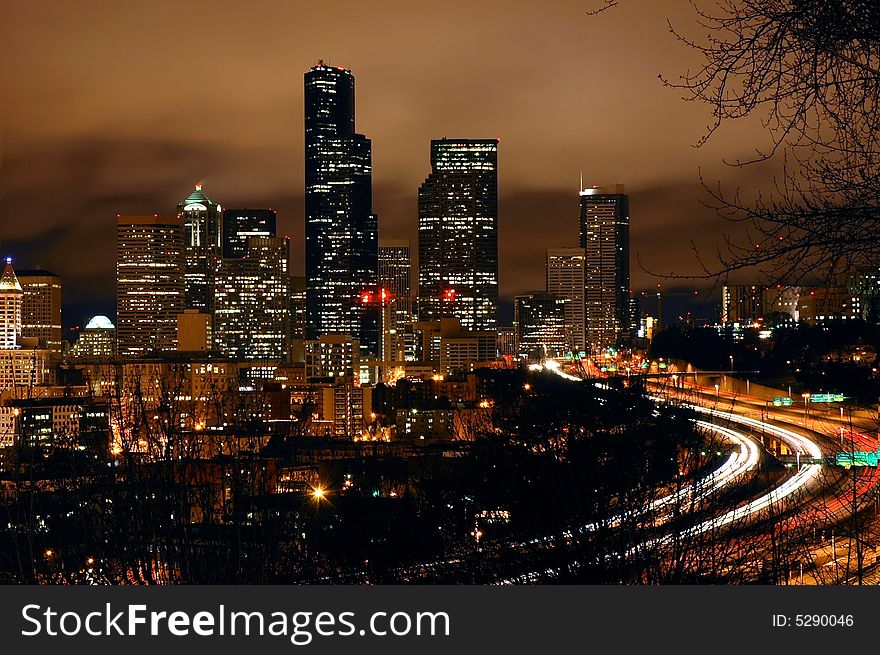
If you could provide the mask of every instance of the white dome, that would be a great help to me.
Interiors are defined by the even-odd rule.
[[[101,315],[97,315],[90,319],[87,324],[85,329],[114,329],[115,327],[108,317]]]

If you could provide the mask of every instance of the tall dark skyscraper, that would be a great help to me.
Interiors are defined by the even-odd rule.
[[[425,321],[435,321],[445,317],[459,318],[463,329],[474,331],[496,330],[497,324],[498,302],[498,221],[497,156],[498,140],[443,139],[431,141],[431,172],[419,190],[419,319]]]
[[[402,240],[382,239],[379,246],[379,286],[386,291],[394,305],[393,312],[398,322],[412,321],[413,294],[411,290],[411,278],[412,270],[411,247],[409,240]]]
[[[276,237],[276,212],[270,209],[227,209],[223,211],[222,248],[222,255],[225,259],[245,257],[248,252],[248,238],[253,237]]]
[[[629,330],[630,273],[629,224],[629,198],[624,192],[623,184],[604,187],[595,187],[580,191],[580,246],[585,250],[585,309],[587,346],[595,350],[616,346]]]
[[[213,310],[213,283],[217,270],[221,253],[221,207],[212,201],[204,194],[201,184],[196,184],[194,191],[176,208],[183,218],[185,267],[184,278],[185,283],[184,308],[207,312]]]
[[[184,291],[184,262],[183,229],[180,217],[142,216],[117,215],[117,351],[120,356],[137,357],[154,350],[173,351],[177,344],[177,316],[182,310]]]
[[[348,334],[359,340],[363,354],[378,355],[379,346],[378,249],[378,219],[372,210],[371,145],[369,139],[355,132],[355,82],[351,70],[320,63],[305,73],[305,202],[306,224],[307,338],[314,338],[333,333]]]

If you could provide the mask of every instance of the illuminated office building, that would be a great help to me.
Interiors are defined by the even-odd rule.
[[[247,256],[239,259],[224,259],[216,276],[214,318],[212,336],[214,349],[235,360],[257,360],[280,361],[287,359],[290,324],[290,278],[289,274],[290,244],[289,238],[249,237]]]
[[[473,331],[494,331],[497,326],[498,302],[498,231],[497,156],[498,140],[441,139],[431,141],[431,172],[419,189],[419,321],[436,321],[446,317],[459,318],[463,329]]]
[[[48,349],[56,356],[61,356],[62,325],[61,321],[62,301],[62,281],[60,276],[45,270],[19,270],[16,274],[23,291],[22,308],[22,337],[36,339],[41,347]]]
[[[594,187],[580,191],[580,245],[585,251],[585,316],[586,340],[589,348],[597,350],[615,346],[629,333],[630,265],[629,242],[629,198],[624,192],[624,185],[614,185],[606,187]]]
[[[353,379],[359,374],[360,364],[360,348],[357,341],[346,335],[324,335],[318,339],[305,341],[305,366],[307,379],[324,378],[346,378]]]
[[[585,305],[584,301],[585,285],[585,263],[584,248],[556,248],[547,250],[546,271],[546,291],[559,298],[567,299],[565,321],[566,345],[569,350],[576,352],[585,351]]]
[[[412,321],[413,295],[411,288],[412,263],[411,254],[411,245],[409,240],[389,240],[382,239],[379,245],[379,287],[385,290],[394,304],[393,312],[398,322]]]
[[[194,190],[176,209],[182,215],[185,251],[185,285],[184,308],[211,312],[213,299],[213,279],[218,267],[221,253],[221,207],[209,199],[203,191],[201,184],[196,184]]]
[[[23,292],[21,285],[12,266],[11,259],[7,259],[0,281],[0,350],[11,350],[17,348],[22,335],[22,318]]]
[[[73,347],[72,355],[77,358],[110,358],[115,354],[116,336],[116,328],[107,316],[98,315],[91,318],[80,332],[76,343]]]
[[[536,291],[516,296],[514,302],[514,323],[517,345],[517,354],[528,359],[538,360],[548,357],[561,357],[568,351],[565,326],[566,306],[570,301],[542,291]]]
[[[349,334],[358,340],[363,353],[377,355],[379,350],[378,258],[378,218],[372,211],[371,141],[355,131],[355,81],[352,71],[319,63],[305,73],[305,205],[306,221],[307,337],[313,339],[328,334]]]
[[[184,265],[183,224],[180,217],[117,215],[117,353],[124,357],[137,357],[154,350],[171,351],[176,350],[177,316],[183,309],[184,291]]]
[[[227,209],[223,211],[222,230],[222,258],[240,258],[246,256],[248,251],[248,239],[252,237],[276,237],[276,214],[274,210],[268,209]]]

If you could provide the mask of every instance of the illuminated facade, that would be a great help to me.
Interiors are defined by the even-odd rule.
[[[360,367],[360,349],[357,341],[346,335],[326,335],[314,340],[305,341],[305,366],[307,379],[324,378],[344,378],[353,379],[358,375]]]
[[[605,186],[580,190],[580,245],[585,251],[585,325],[587,346],[597,351],[615,346],[628,335],[629,327],[630,270],[629,227],[629,198],[624,192],[624,185]]]
[[[90,319],[87,324],[80,332],[72,353],[75,358],[110,358],[115,354],[116,328],[107,316],[99,315]]]
[[[539,361],[546,357],[561,357],[568,351],[565,326],[566,306],[569,301],[541,291],[515,296],[514,310],[515,314],[514,325],[516,331],[517,355]]]
[[[185,285],[184,308],[211,312],[213,299],[213,279],[218,267],[221,253],[221,207],[213,202],[204,194],[201,184],[196,184],[194,191],[176,207],[183,220],[185,263]]]
[[[481,140],[461,140],[443,139],[431,141],[431,172],[419,189],[419,321],[435,321],[445,317],[457,317],[465,330],[495,330],[497,326],[498,302],[498,244],[497,139]]]
[[[241,258],[247,255],[248,249],[248,239],[252,237],[276,237],[276,214],[274,210],[268,209],[227,209],[223,211],[222,227],[222,256],[227,259],[234,258]]]
[[[379,351],[379,305],[374,301],[362,302],[365,293],[375,298],[378,282],[378,218],[372,211],[371,144],[366,137],[355,132],[355,82],[351,70],[320,63],[305,73],[305,205],[306,221],[307,337],[311,339],[334,333],[350,334],[359,341],[363,354],[377,355]]]
[[[37,339],[40,347],[49,349],[56,357],[61,355],[62,325],[61,321],[62,301],[62,281],[59,275],[44,270],[18,270],[17,276],[23,291],[22,310],[22,337]]]
[[[379,245],[379,286],[387,292],[394,304],[394,314],[398,323],[412,320],[413,295],[411,288],[412,261],[411,256],[411,245],[409,240],[388,240],[382,239]]]
[[[414,297],[411,288],[412,263],[411,256],[411,246],[409,240],[383,240],[379,243],[379,279],[381,307],[381,322],[382,340],[381,359],[385,362],[403,361],[405,357],[405,345],[404,334],[405,324],[413,322]]]
[[[0,281],[0,350],[11,350],[17,347],[22,335],[22,318],[23,290],[12,266],[11,260],[7,259]]]
[[[287,359],[290,324],[290,278],[289,273],[290,243],[289,238],[249,237],[248,255],[240,259],[224,259],[216,278],[213,335],[214,348],[234,360],[252,360],[281,361]]]
[[[727,285],[722,287],[722,322],[727,324],[740,323],[752,323],[759,320],[763,320],[765,312],[764,307],[764,299],[766,287],[758,285]]]
[[[880,323],[880,268],[873,266],[858,266],[847,276],[846,285],[850,292],[861,299],[862,314],[865,320],[875,324]]]
[[[172,351],[176,349],[177,315],[183,310],[184,290],[184,264],[183,225],[181,217],[141,216],[117,215],[117,351],[120,356],[131,357],[141,356],[153,350]]]
[[[567,299],[565,322],[567,348],[575,352],[584,351],[586,346],[585,337],[585,257],[583,248],[558,248],[547,250],[546,271],[546,291],[559,298]]]
[[[330,423],[330,434],[335,437],[358,437],[364,432],[365,424],[365,416],[369,416],[371,403],[371,389],[354,385],[352,379],[346,379],[322,390],[322,418]]]

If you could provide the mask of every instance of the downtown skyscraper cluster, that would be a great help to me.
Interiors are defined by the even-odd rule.
[[[309,361],[341,338],[357,343],[358,357],[373,361],[418,360],[435,350],[418,346],[441,320],[457,320],[456,328],[447,323],[446,332],[495,332],[498,321],[498,220],[497,139],[441,139],[430,142],[430,172],[418,192],[418,290],[411,282],[414,266],[409,241],[384,241],[380,248],[378,217],[372,208],[371,140],[355,130],[355,80],[350,70],[320,62],[304,74],[305,190],[305,281],[301,284],[291,278],[289,240],[277,238],[275,213],[267,209],[224,209],[206,195],[200,183],[177,207],[177,216],[119,216],[117,266],[117,354],[126,357],[141,357],[153,351],[194,350],[214,351],[237,360],[300,361],[303,354],[292,342],[303,339]]]

